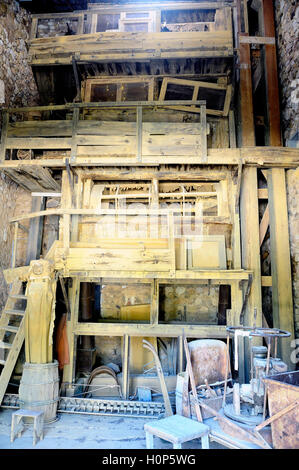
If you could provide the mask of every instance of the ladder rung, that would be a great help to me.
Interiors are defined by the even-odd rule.
[[[14,295],[9,295],[10,298],[23,300],[27,300],[27,296],[26,295],[18,294],[12,294]]]
[[[1,330],[3,330],[15,333],[18,332],[19,328],[20,327],[8,325],[6,326],[4,326],[0,327]]]
[[[4,311],[6,312],[4,313],[11,315],[19,315],[23,316],[25,312],[21,310],[9,309],[8,309]]]
[[[6,363],[6,361],[1,359],[0,358],[0,363],[1,365],[5,365]]]
[[[9,349],[13,348],[12,347],[12,344],[10,343],[2,342],[1,340],[0,344],[0,348]]]

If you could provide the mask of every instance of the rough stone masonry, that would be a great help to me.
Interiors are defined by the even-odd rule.
[[[15,0],[0,0],[0,106],[28,106],[38,104],[38,94],[31,68],[28,64],[28,47],[29,33],[31,21],[30,16]],[[13,231],[9,221],[12,216],[30,211],[30,194],[26,191],[19,187],[0,171],[0,206],[1,210],[0,225],[0,309],[1,311],[7,299],[8,289],[3,277],[2,270],[10,267],[13,236]]]

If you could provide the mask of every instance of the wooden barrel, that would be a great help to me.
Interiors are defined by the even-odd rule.
[[[57,417],[57,409],[59,398],[59,385],[58,362],[57,360],[52,363],[39,364],[29,363],[24,364],[22,377],[20,382],[19,393],[19,398],[20,408],[38,411],[44,411],[44,423],[50,423],[56,421]]]

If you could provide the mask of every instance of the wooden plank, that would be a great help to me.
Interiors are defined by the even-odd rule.
[[[291,337],[280,342],[280,353],[282,358],[288,365],[288,370],[294,370],[294,365],[290,359],[292,350],[290,346],[290,342],[294,336],[293,300],[292,299],[292,276],[290,258],[288,219],[287,197],[286,192],[285,171],[282,169],[270,169],[268,173],[269,210],[270,214],[270,236],[271,258],[272,290],[273,326],[291,332]]]
[[[80,322],[75,325],[74,332],[75,335],[85,335],[108,336],[122,336],[127,333],[130,336],[157,337],[179,337],[182,333],[182,325],[167,324],[167,328],[163,328],[162,324],[156,325],[142,324],[122,323],[94,323]],[[192,338],[226,338],[226,327],[224,326],[211,325],[207,326],[199,325],[184,325],[184,331],[186,336]]]
[[[72,143],[70,138],[59,138],[55,139],[37,138],[7,138],[6,145],[6,149],[70,149]]]
[[[267,204],[266,208],[261,221],[259,229],[259,235],[260,245],[261,247],[263,242],[269,226],[269,204]]]
[[[279,92],[278,71],[276,53],[276,48],[275,44],[265,44],[265,73],[267,97],[267,110],[269,125],[269,135],[267,143],[269,145],[273,145],[278,146],[282,145],[280,121],[280,105]],[[262,2],[264,22],[264,32],[266,37],[275,37],[275,30],[274,9],[272,0],[263,0]]]
[[[66,261],[66,269],[70,271],[83,270],[104,270],[108,271],[115,269],[133,271],[140,269],[142,267],[143,272],[150,271],[162,271],[169,272],[171,268],[171,254],[169,250],[162,249],[158,251],[136,249],[112,250],[107,250],[96,248],[88,249],[90,248],[70,248]],[[56,255],[59,259],[60,252],[58,248]],[[68,244],[66,244],[65,249],[68,249]]]
[[[228,85],[227,88],[224,105],[223,110],[223,116],[228,116],[230,107],[231,100],[232,94],[232,85]]]
[[[259,239],[259,227],[258,204],[257,179],[257,172],[256,168],[244,168],[243,175],[240,204],[241,226],[242,254],[242,267],[254,271],[253,280],[249,297],[247,303],[245,318],[246,324],[251,326],[255,321],[257,327],[262,327],[262,305],[261,282],[260,248]],[[257,314],[256,320],[254,317],[254,309],[256,308]],[[246,357],[250,357],[249,351],[246,351]]]
[[[153,57],[157,58],[157,50],[161,50],[160,58],[182,57],[186,56],[186,51],[191,56],[199,55],[203,57],[231,56],[233,53],[232,36],[231,32],[225,31],[214,31],[212,32],[196,32],[172,33],[133,33],[100,33],[71,36],[67,36],[39,39],[35,39],[31,41],[30,54],[32,57],[32,65],[45,64],[66,64],[71,63],[71,58],[75,53],[80,52],[80,61],[102,60],[133,59],[141,59]],[[52,54],[48,54],[51,49]]]
[[[253,36],[240,36],[239,41],[242,44],[258,44],[262,45],[267,44],[274,45],[275,43],[275,37],[271,37]]]

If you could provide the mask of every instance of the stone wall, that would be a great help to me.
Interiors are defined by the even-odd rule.
[[[275,3],[278,55],[279,75],[280,81],[283,135],[285,141],[293,137],[299,130],[299,53],[298,42],[299,20],[299,5],[297,0],[276,0]]]
[[[38,94],[31,68],[28,64],[28,45],[30,21],[30,15],[14,0],[0,0],[0,106],[22,106],[38,104]],[[17,185],[1,172],[0,177],[0,205],[1,209],[0,226],[0,312],[3,307],[7,298],[8,288],[3,277],[2,270],[11,266],[13,235],[13,229],[9,222],[10,218],[30,211],[31,198],[30,194]],[[26,232],[19,231],[19,250],[17,258],[17,264],[23,264],[26,244]]]
[[[282,128],[284,141],[284,145],[288,145],[288,140],[296,136],[299,130],[299,53],[298,42],[299,20],[299,5],[297,0],[275,0],[276,27],[280,88]],[[299,185],[299,174],[298,170],[288,170],[286,174],[288,201],[290,244],[293,282],[293,295],[296,337],[299,337],[299,234],[299,211],[298,207]]]

